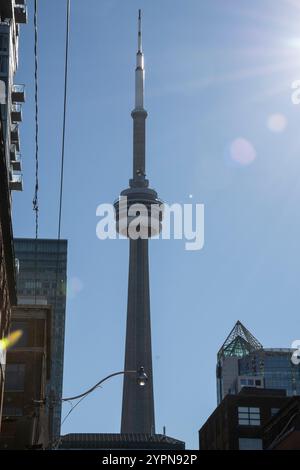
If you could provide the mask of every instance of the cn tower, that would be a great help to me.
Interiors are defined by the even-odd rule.
[[[149,182],[146,178],[146,164],[145,153],[147,112],[144,108],[144,84],[145,80],[144,57],[142,46],[141,11],[139,9],[138,24],[138,41],[137,60],[135,74],[135,106],[131,114],[133,121],[133,175],[129,182],[129,187],[121,192],[121,198],[114,203],[117,228],[118,232],[128,237],[130,246],[127,316],[125,358],[125,371],[137,371],[143,366],[148,379],[146,386],[140,387],[134,374],[124,374],[122,411],[121,430],[122,434],[134,433],[155,434],[155,423],[152,362],[150,304],[149,278],[148,239],[158,234],[161,228],[162,210],[163,205],[155,190],[149,188]],[[132,214],[139,204],[146,208],[146,217],[140,220],[140,237],[130,237],[130,224],[135,218]],[[127,202],[122,207],[122,199]]]

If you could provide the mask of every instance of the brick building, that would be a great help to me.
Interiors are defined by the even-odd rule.
[[[289,399],[288,401],[280,410],[264,427],[264,441],[265,449],[272,450],[300,450],[300,396],[296,396]]]
[[[2,428],[0,439],[0,449],[16,449],[47,448],[49,444],[49,426],[51,415],[51,408],[47,399],[50,379],[51,363],[51,306],[26,305],[13,308],[11,331],[21,330],[23,335],[16,345],[8,351],[7,356],[6,376],[3,411]]]
[[[0,120],[0,339],[6,337],[9,333],[11,310],[11,306],[16,304],[15,268],[14,259],[14,250],[12,240],[11,208],[10,194],[6,175],[7,171],[2,130],[2,124]],[[6,352],[0,349],[0,427],[1,425],[2,407],[4,386],[5,374]]]
[[[264,427],[268,421],[272,418],[289,399],[286,395],[286,390],[250,388],[245,387],[236,395],[226,395],[222,401],[208,419],[199,432],[200,450],[262,450],[264,446]]]
[[[0,0],[0,7],[0,340],[9,334],[11,306],[16,304],[15,271],[14,250],[12,242],[13,237],[11,219],[11,190],[22,190],[21,162],[20,151],[19,124],[22,120],[22,113],[21,104],[25,99],[24,86],[15,84],[14,79],[18,66],[18,51],[20,31],[20,24],[27,22],[27,10],[25,0]],[[6,352],[0,349],[0,427],[1,425],[2,405],[5,375]]]

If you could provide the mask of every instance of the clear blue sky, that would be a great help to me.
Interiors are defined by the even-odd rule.
[[[205,204],[205,248],[198,252],[186,252],[183,241],[151,241],[151,299],[157,433],[166,425],[167,434],[185,441],[190,449],[198,446],[198,429],[216,406],[215,368],[217,351],[236,320],[240,319],[266,347],[289,347],[292,341],[300,337],[300,229],[299,216],[300,194],[300,107],[291,103],[291,83],[300,77],[300,2],[295,0],[260,0],[246,1],[202,0],[127,1],[119,0],[72,0],[69,102],[66,143],[66,157],[62,236],[69,240],[68,278],[69,290],[67,308],[64,395],[79,393],[106,375],[123,368],[127,292],[128,246],[126,241],[100,241],[95,237],[97,204],[113,201],[127,185],[131,172],[132,146],[132,120],[130,115],[133,105],[137,10],[142,7],[146,66],[147,150],[148,176],[162,198],[169,203],[194,201]],[[40,34],[40,237],[56,237],[57,227],[60,153],[62,124],[65,2],[61,0],[44,0],[40,2],[39,30]],[[30,24],[22,27],[18,81],[26,84],[27,103],[24,107],[21,141],[25,192],[14,195],[14,236],[34,237],[34,215],[32,211],[34,172],[33,4],[30,0]],[[65,423],[62,432],[119,432],[123,379],[115,378],[83,402]],[[245,138],[255,159],[247,166],[233,161],[229,150],[237,138]]]

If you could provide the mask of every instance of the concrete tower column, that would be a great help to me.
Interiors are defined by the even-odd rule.
[[[139,386],[137,382],[136,377],[132,374],[125,375],[123,389],[123,399],[121,433],[143,433],[150,434],[155,433],[154,402],[153,389],[152,357],[151,342],[150,306],[149,283],[148,240],[137,239],[139,240],[130,240],[130,250],[127,315],[126,347],[125,358],[125,370],[138,370],[142,365],[148,377],[147,385],[144,387]]]

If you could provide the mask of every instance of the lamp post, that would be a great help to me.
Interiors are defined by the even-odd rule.
[[[92,387],[84,392],[78,395],[70,397],[60,399],[61,402],[65,402],[75,400],[79,400],[73,408],[72,408],[64,419],[63,424],[66,419],[79,403],[87,396],[99,387],[105,382],[111,378],[119,375],[136,374],[136,379],[137,383],[140,387],[144,387],[147,385],[148,377],[145,371],[143,365],[137,370],[126,370],[113,373],[109,375],[102,379],[98,382]],[[50,443],[49,449],[57,448],[61,439],[60,437],[55,443]],[[53,404],[59,400],[50,399],[49,406],[49,410],[53,409]],[[45,404],[45,399],[41,403]]]

